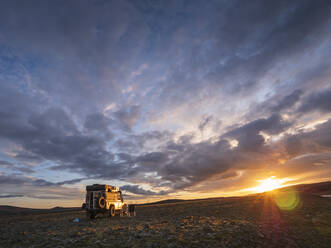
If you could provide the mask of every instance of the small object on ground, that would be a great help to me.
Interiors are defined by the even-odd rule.
[[[80,222],[80,218],[76,218],[72,221],[75,223],[76,223]]]

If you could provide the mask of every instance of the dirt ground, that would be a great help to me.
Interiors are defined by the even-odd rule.
[[[205,247],[320,247],[330,247],[331,241],[331,199],[322,198],[318,196],[300,195],[300,204],[293,210],[281,210],[275,203],[274,198],[269,194],[264,195],[233,198],[223,198],[204,200],[188,201],[165,204],[136,206],[137,217],[122,217],[116,216],[110,219],[100,215],[94,220],[86,219],[84,211],[71,211],[55,213],[38,213],[19,215],[0,215],[0,247]],[[72,222],[76,218],[80,218],[80,222]]]

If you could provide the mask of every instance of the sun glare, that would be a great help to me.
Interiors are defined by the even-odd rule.
[[[273,190],[278,188],[283,187],[284,180],[280,179],[276,179],[275,177],[269,177],[269,178],[262,180],[258,180],[258,181],[260,184],[256,187],[254,188],[256,192],[260,193]]]

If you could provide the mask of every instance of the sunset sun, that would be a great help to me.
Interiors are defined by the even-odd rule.
[[[260,193],[273,190],[278,188],[283,187],[284,180],[280,179],[276,179],[275,177],[269,177],[269,178],[261,180],[258,180],[258,181],[260,184],[256,187],[253,189],[257,192]]]

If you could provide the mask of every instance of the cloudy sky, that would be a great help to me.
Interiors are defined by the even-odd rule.
[[[0,204],[34,207],[79,206],[84,200],[85,185],[93,183],[105,183],[120,186],[129,200],[138,202],[166,198],[194,198],[246,194],[262,180],[268,178],[280,179],[287,184],[323,181],[331,179],[331,1],[302,0],[298,1],[223,1],[219,0],[201,1],[176,0],[172,1],[17,1],[9,0],[0,2]]]

